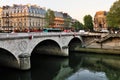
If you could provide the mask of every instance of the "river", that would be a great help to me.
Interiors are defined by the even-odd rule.
[[[120,80],[120,56],[118,55],[109,55],[101,54],[83,53],[78,53],[72,52],[69,57],[60,57],[56,56],[40,55],[33,55],[31,58],[31,69],[27,71],[21,71],[10,69],[4,68],[0,68],[0,80]]]

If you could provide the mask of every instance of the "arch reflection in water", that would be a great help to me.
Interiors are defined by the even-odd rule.
[[[60,77],[61,78],[67,74],[65,74],[63,73],[67,66],[68,66],[69,62],[68,63],[68,58],[64,57],[53,56],[45,55],[41,55],[39,56],[38,56],[31,58],[35,60],[32,61],[32,70],[31,68],[32,78],[34,80],[56,80]]]
[[[29,71],[20,71],[6,68],[0,68],[0,80],[32,80],[31,76],[31,72]],[[2,70],[1,71],[1,69],[2,69]]]

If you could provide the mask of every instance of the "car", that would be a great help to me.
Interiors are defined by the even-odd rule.
[[[99,32],[104,32],[108,33],[110,31],[106,30],[102,30]]]
[[[79,30],[79,32],[85,32],[85,30]]]
[[[85,30],[79,30],[79,33],[85,33]]]

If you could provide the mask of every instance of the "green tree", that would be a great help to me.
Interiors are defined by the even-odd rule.
[[[120,0],[119,0],[115,2],[114,3],[111,7],[109,12],[107,14],[106,19],[107,21],[108,27],[114,28],[118,27],[116,28],[120,27]]]
[[[85,15],[84,18],[84,24],[85,28],[91,30],[89,31],[93,31],[93,21],[91,15]]]
[[[50,27],[50,26],[54,25],[54,20],[55,18],[54,11],[50,9],[48,9],[46,13],[46,16],[45,16],[47,24],[46,27]]]
[[[80,22],[79,21],[75,21],[72,26],[73,26],[76,31],[81,30],[79,29],[84,29],[84,25]]]
[[[64,27],[66,28],[70,28],[71,18],[65,18],[64,21]]]

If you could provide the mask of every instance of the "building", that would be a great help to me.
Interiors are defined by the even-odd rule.
[[[71,16],[69,15],[67,14],[69,13],[63,13],[64,21],[64,28],[67,29],[71,28],[72,26],[72,20],[73,20]]]
[[[42,29],[46,27],[47,22],[46,19],[46,11],[47,13],[46,9],[36,5],[29,5],[31,4],[23,5],[19,5],[15,4],[12,6],[7,6],[9,5],[4,6],[1,8],[0,9],[1,14],[0,17],[0,26],[1,26],[0,30],[7,32],[15,31],[16,32],[22,32],[37,31]],[[58,28],[63,29],[70,28],[72,23],[72,17],[71,17],[66,13],[55,11],[54,12],[55,17],[54,21],[54,25],[50,26],[50,27],[54,28]]]
[[[107,30],[108,27],[106,22],[106,18],[107,12],[105,11],[100,11],[96,12],[96,13],[94,17],[94,31],[98,31]]]
[[[1,30],[2,22],[2,8],[0,6],[0,28]]]
[[[46,22],[45,21],[45,17],[46,11],[45,9],[40,7],[41,6],[26,4],[28,5],[19,5],[15,4],[12,6],[3,6],[2,9],[3,9],[2,14],[2,29],[8,31],[14,31],[12,30],[17,31],[27,31],[38,30],[44,27]]]
[[[60,28],[63,29],[64,27],[64,22],[63,13],[61,12],[54,11],[55,18],[54,21],[54,26],[52,27],[56,28]]]
[[[71,22],[72,18],[66,13],[54,11],[55,18],[54,21],[54,27],[53,25],[54,28],[67,29],[71,28]]]

